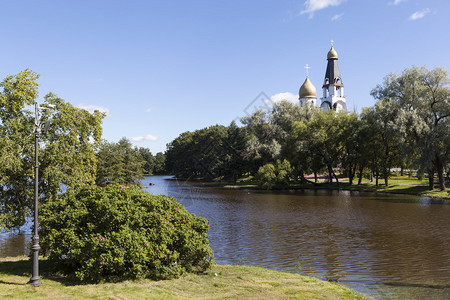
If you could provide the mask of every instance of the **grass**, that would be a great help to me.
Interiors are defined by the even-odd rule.
[[[160,281],[143,280],[137,281],[127,281],[119,283],[83,284],[72,278],[49,274],[50,267],[49,262],[42,260],[40,264],[41,279],[42,285],[36,288],[27,284],[31,275],[32,263],[26,259],[9,258],[0,260],[0,299],[108,299],[272,299],[368,299],[366,297],[338,284],[322,281],[318,279],[295,274],[285,273],[254,267],[223,265],[216,265],[210,273],[201,275],[188,274],[177,279]]]
[[[355,178],[353,184],[349,186],[348,178],[339,178],[339,188],[372,192],[372,191],[404,194],[408,194],[444,198],[450,198],[450,193],[449,189],[442,191],[436,188],[433,190],[428,190],[428,179],[424,179],[420,180],[416,178],[405,175],[403,176],[391,176],[389,179],[389,186],[385,187],[383,178],[379,178],[379,186],[375,185],[375,180],[371,182],[365,179],[360,186],[357,183],[359,179]],[[319,185],[314,185],[310,183],[303,184],[291,182],[290,188],[303,188],[326,189],[338,189],[336,182],[330,183],[323,181],[319,181]],[[250,178],[241,179],[235,184],[225,185],[225,187],[232,188],[258,188],[258,184],[254,178],[248,177]]]

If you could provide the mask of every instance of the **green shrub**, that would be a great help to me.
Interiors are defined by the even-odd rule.
[[[186,272],[204,272],[213,265],[214,260],[207,236],[209,224],[206,219],[191,214],[173,198],[162,195],[154,196],[135,187],[122,187],[117,184],[106,187],[91,186],[83,188],[76,193],[66,194],[55,201],[46,202],[41,208],[40,224],[41,228],[40,232],[42,252],[49,255],[48,259],[53,262],[58,271],[68,274],[74,274],[82,281],[93,282],[143,278],[162,279],[177,277]]]
[[[275,165],[269,163],[259,168],[257,175],[257,179],[258,183],[262,188],[266,189],[270,189],[275,186],[280,187],[285,187],[289,185],[289,176],[292,171],[291,164],[284,158],[283,161],[277,160]]]

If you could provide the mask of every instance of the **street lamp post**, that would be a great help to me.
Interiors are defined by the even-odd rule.
[[[44,127],[44,131],[42,132],[41,128],[41,124],[39,119],[40,115],[40,109],[54,109],[56,105],[48,105],[48,107],[40,107],[36,101],[35,106],[35,128],[34,132],[35,138],[35,171],[34,194],[34,233],[32,238],[33,242],[31,249],[33,252],[33,266],[32,277],[28,283],[36,287],[41,285],[39,273],[39,253],[40,247],[39,243],[38,226],[38,203],[39,205],[38,196],[38,176],[39,168],[38,159],[39,141],[39,137],[41,133],[45,134],[48,128],[49,121],[47,121]]]

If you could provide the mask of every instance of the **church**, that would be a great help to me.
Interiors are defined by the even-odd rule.
[[[327,55],[327,66],[324,81],[322,88],[324,97],[320,98],[321,102],[320,107],[324,110],[330,110],[332,109],[338,112],[347,110],[346,103],[346,98],[344,95],[344,87],[339,70],[337,61],[339,56],[333,46],[333,41],[331,48]],[[306,65],[307,74],[306,78],[299,91],[299,100],[301,105],[305,105],[306,103],[310,103],[315,106],[317,98],[316,89],[309,79],[308,76],[308,65]]]

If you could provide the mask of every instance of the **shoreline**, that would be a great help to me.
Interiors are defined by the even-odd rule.
[[[344,190],[354,192],[363,192],[372,193],[391,194],[406,195],[422,197],[427,197],[432,199],[446,201],[450,200],[450,191],[447,189],[449,196],[441,196],[408,192],[396,190],[388,191],[390,190],[380,190],[363,187],[358,188],[358,185],[346,186],[330,186],[328,182],[326,185],[320,185],[324,183],[320,183],[316,186],[294,186],[279,188],[273,188],[269,190],[264,189],[260,187],[255,184],[245,185],[237,185],[227,181],[219,182],[221,181],[205,181],[201,179],[195,178],[178,178],[174,177],[167,180],[190,182],[191,184],[203,187],[209,187],[229,189],[246,190],[275,191],[304,190]],[[412,185],[403,185],[406,186],[419,186],[411,184]],[[331,183],[334,185],[337,183]],[[395,184],[394,182],[391,186]]]

